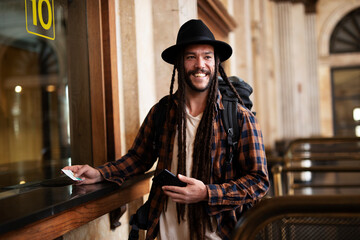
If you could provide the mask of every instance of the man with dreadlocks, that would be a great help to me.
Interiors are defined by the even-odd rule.
[[[67,167],[84,180],[80,184],[87,184],[106,180],[115,182],[121,185],[125,179],[149,170],[158,158],[158,162],[155,175],[167,168],[177,174],[180,180],[187,183],[187,187],[168,186],[152,187],[146,238],[153,239],[229,239],[239,217],[244,210],[255,203],[265,195],[269,187],[266,159],[261,130],[254,115],[244,107],[240,97],[228,79],[221,64],[231,56],[233,50],[227,43],[216,40],[206,25],[200,20],[190,20],[180,27],[176,44],[163,51],[162,58],[168,63],[174,65],[169,96],[167,98],[166,120],[161,131],[159,149],[152,147],[155,133],[155,114],[159,104],[152,108],[144,121],[133,145],[126,155],[116,161],[107,163],[97,168],[93,168],[87,165]],[[238,144],[238,153],[230,165],[226,158],[226,142],[227,136],[221,116],[223,108],[221,94],[218,88],[218,76],[222,77],[238,98],[237,114],[238,124],[241,132]],[[173,94],[175,78],[178,82],[178,90]]]

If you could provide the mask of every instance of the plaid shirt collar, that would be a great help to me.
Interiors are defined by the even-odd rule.
[[[218,88],[216,95],[216,109],[215,109],[216,111],[220,110],[224,110],[224,107],[222,101],[222,97],[221,93]],[[178,105],[178,93],[177,90],[175,94],[173,94],[173,100],[177,107]]]

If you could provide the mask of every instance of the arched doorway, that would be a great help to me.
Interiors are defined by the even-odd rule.
[[[360,137],[360,66],[351,63],[351,60],[347,66],[335,67],[331,67],[332,98],[333,120],[334,136],[356,136]],[[360,51],[360,8],[351,11],[338,22],[331,35],[329,48],[330,55],[342,55],[344,58]]]

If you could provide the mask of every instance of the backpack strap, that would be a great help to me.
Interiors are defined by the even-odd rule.
[[[222,96],[222,101],[224,108],[221,116],[223,121],[224,126],[227,136],[227,163],[232,163],[233,158],[238,150],[237,148],[238,142],[240,138],[240,128],[238,124],[237,115],[237,105],[239,102],[237,97],[225,81],[219,76],[218,79],[218,87]],[[232,76],[228,78],[230,82],[234,87],[248,109],[251,110],[252,106],[252,102],[249,97],[253,91],[251,86],[238,77]]]
[[[231,98],[233,99],[223,98],[223,101],[222,101],[224,108],[223,112],[222,117],[223,122],[227,136],[227,145],[226,149],[227,153],[227,163],[231,164],[234,156],[237,151],[237,147],[238,141],[240,137],[240,132],[237,120],[237,106],[238,102],[237,99]]]

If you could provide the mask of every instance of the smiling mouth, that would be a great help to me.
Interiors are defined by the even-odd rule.
[[[207,75],[204,73],[197,73],[193,74],[195,77],[204,77]]]

